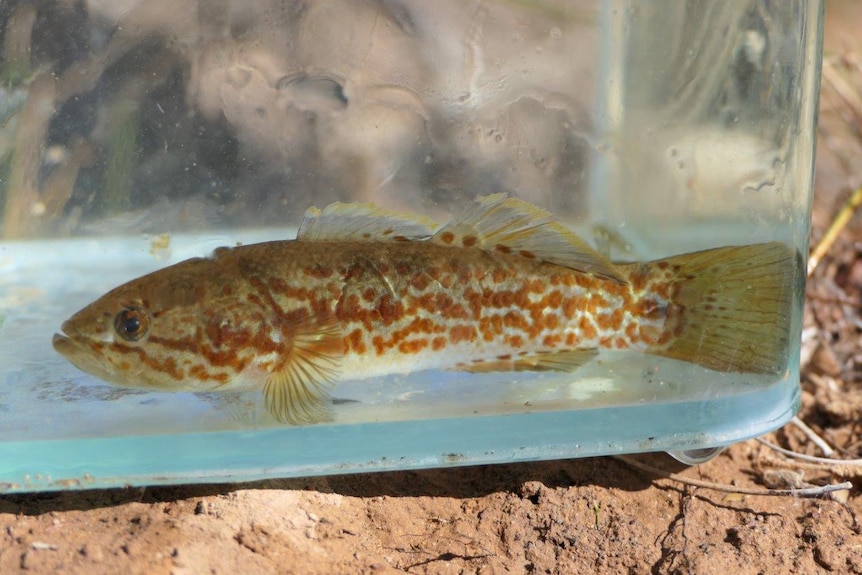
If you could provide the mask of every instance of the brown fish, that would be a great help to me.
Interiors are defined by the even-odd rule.
[[[611,264],[545,211],[522,201],[499,194],[481,198],[443,227],[419,217],[397,214],[369,204],[333,204],[324,210],[310,209],[295,239],[217,250],[211,258],[190,259],[117,287],[71,317],[53,339],[54,348],[82,371],[122,386],[175,391],[232,391],[262,389],[269,409],[279,421],[297,424],[328,419],[328,388],[336,381],[439,368],[470,371],[529,370],[573,371],[604,349],[631,350],[692,362],[719,372],[780,373],[785,369],[790,326],[791,299],[798,272],[793,252],[780,242],[718,248],[647,263]]]

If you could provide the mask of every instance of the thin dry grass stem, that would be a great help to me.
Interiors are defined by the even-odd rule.
[[[822,259],[831,248],[840,234],[847,225],[856,211],[862,203],[862,187],[855,190],[842,207],[821,240],[812,252],[808,260],[807,269],[807,275],[810,276]]]
[[[832,457],[835,451],[825,440],[806,424],[795,415],[790,422],[806,435],[821,451],[826,457]]]
[[[690,486],[712,490],[725,493],[762,496],[822,497],[838,491],[852,490],[853,484],[848,481],[840,483],[808,488],[794,489],[747,488],[695,479],[681,476],[636,460],[628,456],[619,455],[614,457],[631,466],[646,472]]]
[[[781,454],[791,458],[819,464],[825,466],[824,469],[834,465],[845,467],[860,467],[860,472],[862,472],[862,459],[837,459],[833,458],[812,456],[791,451],[769,442],[760,438],[756,438],[758,442]]]
[[[862,477],[862,466],[858,465],[858,460],[827,460],[827,462],[811,462],[798,459],[787,459],[777,456],[773,456],[767,452],[759,456],[757,463],[759,467],[772,467],[792,470],[795,471],[812,471],[822,473],[828,473],[835,477],[848,478],[857,478]],[[849,465],[844,463],[849,461]]]

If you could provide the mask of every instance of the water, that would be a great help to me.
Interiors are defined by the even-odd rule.
[[[334,390],[334,421],[309,427],[280,426],[263,409],[260,395],[153,393],[115,388],[78,371],[51,349],[51,337],[70,314],[121,282],[224,245],[290,238],[304,209],[337,200],[371,201],[443,220],[478,195],[502,190],[547,208],[614,260],[640,261],[712,247],[777,240],[806,254],[821,11],[819,2],[589,2],[332,2],[306,5],[268,2],[201,4],[189,0],[166,6],[130,1],[122,17],[112,4],[92,2],[71,14],[63,6],[40,8],[38,20],[26,3],[0,9],[6,37],[30,43],[29,61],[7,41],[1,69],[9,88],[0,91],[0,196],[4,207],[0,246],[0,491],[245,479],[277,476],[455,465],[725,445],[776,428],[792,416],[798,404],[798,351],[802,290],[793,302],[788,371],[774,376],[719,373],[688,363],[625,352],[606,352],[573,374],[429,372],[341,383]],[[49,33],[62,22],[73,32],[60,41]]]

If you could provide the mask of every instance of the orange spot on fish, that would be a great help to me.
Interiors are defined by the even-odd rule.
[[[470,342],[475,340],[477,336],[477,331],[475,327],[467,325],[455,325],[450,330],[450,339],[454,345],[463,341]]]
[[[429,345],[427,339],[415,339],[402,342],[399,344],[398,348],[401,353],[408,354],[415,354],[419,352]]]
[[[382,336],[377,335],[372,338],[372,344],[374,347],[377,355],[382,355],[385,351],[386,348]]]
[[[543,345],[547,347],[556,347],[560,343],[562,339],[559,334],[551,334],[543,337]]]
[[[545,292],[545,284],[542,280],[538,279],[532,279],[525,282],[526,289],[531,293],[539,294]]]
[[[463,238],[462,243],[463,246],[468,248],[472,247],[477,244],[478,239],[474,236],[467,236]]]
[[[514,302],[515,298],[513,292],[509,291],[501,291],[493,294],[489,302],[492,307],[502,308],[506,308],[512,306]]]
[[[512,250],[509,246],[499,244],[495,246],[495,250],[501,253],[506,254],[510,254]]]
[[[349,349],[360,355],[366,353],[366,347],[364,341],[363,332],[359,329],[355,329],[346,338],[348,350]]]
[[[526,330],[528,326],[528,323],[525,318],[521,314],[514,311],[509,311],[503,318],[503,323],[505,327],[511,329]]]
[[[386,294],[380,300],[376,309],[380,314],[380,318],[384,325],[387,326],[400,319],[404,314],[404,307],[402,303],[393,301],[390,295]]]
[[[335,311],[336,317],[343,322],[361,321],[360,313],[361,311],[359,297],[355,294],[350,294],[342,299],[336,306]]]
[[[326,279],[330,277],[334,273],[332,269],[321,265],[317,265],[315,266],[307,267],[304,269],[304,273],[309,276],[319,279]]]
[[[586,316],[582,316],[579,321],[578,328],[583,339],[591,340],[597,337],[598,333],[592,321]]]
[[[418,291],[424,291],[429,285],[430,281],[428,275],[424,272],[420,272],[414,275],[410,283],[411,287],[412,287]]]
[[[576,298],[571,298],[565,302],[563,306],[563,312],[567,319],[573,319],[578,311],[578,302]]]
[[[451,232],[446,231],[448,232],[443,232],[440,237],[441,241],[442,241],[447,244],[451,244],[454,240],[454,234]]]
[[[444,348],[447,342],[446,338],[440,336],[436,336],[432,341],[432,348],[434,351],[438,351]]]
[[[641,270],[643,269],[639,269],[630,275],[629,280],[631,287],[634,292],[640,292],[647,286],[648,274]]]
[[[619,308],[608,314],[599,313],[594,316],[599,329],[606,332],[618,330],[621,326],[623,315],[623,311]]]
[[[276,277],[269,279],[269,286],[272,291],[279,293],[286,294],[291,292],[291,288],[283,279]]]

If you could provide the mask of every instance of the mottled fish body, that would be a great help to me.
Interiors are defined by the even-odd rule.
[[[189,260],[142,277],[114,289],[63,323],[63,335],[55,335],[53,347],[80,369],[118,385],[177,391],[230,391],[263,389],[268,409],[281,421],[304,424],[328,418],[328,387],[336,381],[436,369],[475,371],[536,370],[573,371],[603,349],[626,349],[690,361],[718,371],[778,373],[784,369],[795,264],[792,252],[780,242],[719,248],[640,264],[612,264],[540,209],[516,199],[495,195],[478,199],[466,212],[442,227],[422,218],[396,214],[368,204],[334,204],[322,211],[310,209],[296,239],[220,249],[211,257]]]

